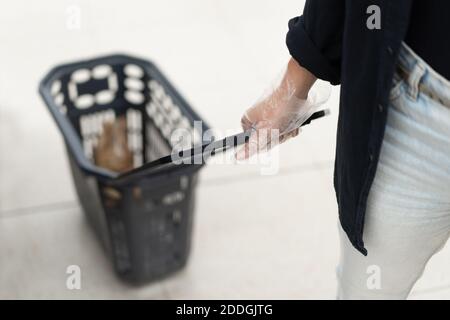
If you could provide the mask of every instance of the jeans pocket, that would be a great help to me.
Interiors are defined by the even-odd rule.
[[[403,78],[396,72],[394,75],[390,92],[389,99],[391,102],[397,99],[401,94],[403,90],[405,82]]]

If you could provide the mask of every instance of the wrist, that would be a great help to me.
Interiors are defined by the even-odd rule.
[[[287,85],[289,89],[297,98],[302,99],[306,99],[308,95],[310,89],[313,85],[317,79],[313,74],[306,69],[301,66],[295,59],[291,58],[288,63],[288,65],[285,77]]]

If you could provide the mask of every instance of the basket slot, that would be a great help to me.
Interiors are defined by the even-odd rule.
[[[114,111],[110,110],[99,112],[86,115],[81,115],[80,120],[81,135],[86,156],[87,157],[92,160],[93,156],[93,150],[97,145],[99,137],[103,130],[103,123],[108,122],[114,121],[115,117]]]
[[[142,120],[142,115],[141,111],[134,109],[128,109],[126,114],[127,120],[128,144],[128,148],[133,154],[134,167],[142,166],[144,159],[143,155],[142,136],[142,126],[141,128]]]

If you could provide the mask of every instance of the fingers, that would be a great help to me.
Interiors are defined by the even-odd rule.
[[[291,138],[298,136],[300,130],[299,128],[295,129],[290,132],[280,135],[278,130],[272,129],[264,128],[253,131],[247,143],[236,152],[235,157],[239,161],[247,159],[251,157],[259,152],[264,151],[268,151],[272,148],[277,145],[285,142]]]
[[[235,154],[235,158],[238,160],[243,160],[249,158],[249,157],[257,152],[257,131],[253,130],[248,140]],[[244,131],[251,130],[249,129],[254,128],[254,126],[253,122],[249,119],[248,115],[248,111],[242,116],[241,121],[241,125]]]
[[[235,157],[239,161],[247,159],[258,152],[258,133],[255,129],[251,134],[248,141],[236,152]]]
[[[301,130],[300,128],[297,128],[295,129],[290,132],[284,135],[286,135],[286,140],[282,141],[284,142],[289,139],[298,136]]]
[[[284,143],[288,140],[295,137],[299,135],[300,129],[298,128],[290,132],[285,134],[281,135],[279,139],[279,143],[277,144],[281,144]],[[273,143],[272,145],[274,145]]]
[[[253,123],[249,118],[247,113],[246,113],[242,116],[241,121],[241,125],[244,131],[246,131],[253,127]]]

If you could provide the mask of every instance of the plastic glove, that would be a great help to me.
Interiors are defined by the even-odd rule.
[[[253,131],[248,141],[236,154],[236,160],[243,160],[248,158],[259,152],[267,151],[279,144],[284,142],[293,137],[297,136],[300,130],[300,126],[329,99],[331,88],[329,84],[322,81],[317,82],[310,90],[309,87],[315,82],[315,78],[308,84],[304,85],[299,85],[295,78],[298,74],[293,76],[289,69],[285,74],[280,84],[266,97],[247,110],[241,120],[241,124],[245,132],[251,128]]]

